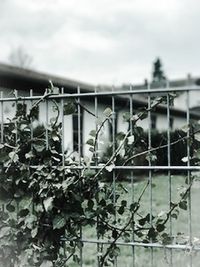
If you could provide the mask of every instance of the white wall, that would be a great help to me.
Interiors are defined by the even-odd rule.
[[[174,100],[174,107],[184,110],[186,110],[187,104],[187,94],[188,93],[184,92],[178,95],[177,96]],[[200,91],[190,91],[189,94],[189,108],[196,107],[196,106],[200,106]]]
[[[84,110],[83,113],[83,130],[82,134],[83,144],[83,151],[84,155],[90,156],[89,147],[86,143],[89,138],[89,134],[91,130],[95,130],[97,121],[95,117]],[[57,113],[54,108],[55,104],[51,101],[48,102],[48,109],[45,101],[40,103],[39,110],[39,121],[36,123],[35,121],[35,127],[38,124],[42,124],[47,125],[51,119],[56,117]],[[69,151],[73,151],[73,136],[72,115],[64,115],[64,149]],[[4,123],[10,121],[7,119],[15,117],[16,110],[16,103],[14,106],[12,102],[4,102],[3,107],[3,117]],[[101,144],[99,146],[100,154],[104,148],[108,146],[110,141],[109,134],[109,125],[110,124],[106,123],[101,132],[100,139]],[[128,128],[128,123],[124,121],[123,116],[124,112],[129,112],[129,108],[125,108],[119,111],[117,117],[117,132],[121,131],[126,132]],[[167,116],[165,115],[155,113],[157,117],[156,124],[156,128],[160,131],[167,130],[168,127],[167,122]],[[186,125],[186,118],[182,118],[174,116],[173,129],[179,129],[185,125]],[[95,113],[94,100],[88,101],[84,101],[84,98],[80,103],[93,113]],[[175,99],[177,107],[185,107],[185,101],[186,97],[183,93],[179,98]],[[200,99],[200,92],[194,92],[191,99],[191,105],[196,104]],[[98,103],[98,116],[101,117],[105,109],[109,106],[102,103]],[[144,130],[148,130],[149,126],[148,119],[143,120],[138,122],[138,126],[144,127]],[[33,102],[26,100],[27,108],[30,108]],[[62,122],[62,113],[60,113],[58,123]],[[4,95],[8,96],[10,91],[4,90]],[[0,105],[0,121],[1,119],[1,103]],[[195,101],[193,101],[193,97],[197,97]],[[22,94],[22,92],[19,92],[18,95]],[[62,105],[58,102],[59,107]],[[30,95],[27,93],[23,95]],[[18,102],[23,103],[22,100]],[[119,108],[122,109],[122,107]]]

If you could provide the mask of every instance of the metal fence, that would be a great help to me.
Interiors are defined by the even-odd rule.
[[[149,158],[148,165],[143,166],[131,165],[126,166],[122,165],[115,165],[112,169],[112,186],[114,190],[114,196],[113,200],[115,203],[115,191],[118,182],[116,173],[118,170],[129,171],[129,178],[126,182],[128,185],[128,193],[132,202],[135,202],[138,176],[137,170],[145,170],[148,174],[145,179],[149,181],[147,195],[148,203],[145,203],[150,216],[150,224],[152,224],[154,212],[154,201],[160,202],[154,198],[154,181],[155,171],[161,170],[165,172],[164,178],[159,178],[165,180],[164,192],[159,196],[164,199],[169,209],[174,198],[174,180],[179,179],[176,175],[172,175],[171,172],[176,170],[184,172],[181,179],[187,178],[188,182],[191,181],[191,172],[199,172],[200,166],[196,165],[191,165],[190,137],[191,127],[191,117],[198,122],[198,113],[194,113],[190,108],[190,102],[193,92],[197,93],[200,87],[193,87],[154,89],[149,88],[140,90],[136,90],[130,86],[130,91],[91,92],[85,93],[81,93],[81,88],[77,88],[77,93],[71,94],[66,94],[63,89],[61,94],[50,94],[41,101],[45,112],[38,117],[43,116],[43,123],[48,124],[50,119],[49,104],[50,100],[55,100],[60,106],[60,121],[62,124],[62,156],[65,151],[65,122],[64,108],[65,102],[71,99],[75,100],[77,105],[77,134],[79,166],[73,167],[82,170],[81,157],[84,156],[81,150],[83,140],[81,135],[83,131],[80,126],[85,127],[81,122],[81,109],[84,108],[84,112],[91,112],[93,117],[98,117],[100,113],[99,106],[110,107],[112,111],[111,126],[111,133],[112,153],[116,152],[116,135],[121,126],[116,124],[117,112],[117,106],[126,101],[126,110],[130,115],[130,121],[136,113],[137,115],[139,107],[134,106],[137,95],[145,95],[144,101],[139,104],[145,104],[147,115],[146,126],[148,133],[148,149],[149,153],[153,149],[151,140],[152,136],[152,113],[156,114],[151,108],[152,103],[157,95],[165,95],[165,103],[158,104],[162,107],[162,113],[165,118],[165,123],[167,131],[167,160],[168,162],[166,166],[157,166]],[[116,241],[116,245],[121,248],[121,253],[114,261],[113,266],[171,266],[178,265],[184,259],[185,266],[197,266],[198,259],[200,259],[198,252],[200,249],[200,245],[198,241],[198,228],[193,232],[193,223],[196,219],[198,210],[197,207],[193,207],[192,198],[193,187],[187,197],[188,204],[187,217],[184,221],[187,229],[187,240],[183,243],[176,243],[175,241],[170,244],[163,244],[151,241],[147,243],[138,241],[136,236],[132,234],[132,240],[127,242],[120,240]],[[171,114],[176,108],[170,104],[171,93],[178,95],[185,94],[186,103],[185,110],[181,113],[187,127],[187,138],[185,138],[187,145],[187,162],[185,166],[174,166],[171,160],[170,122]],[[113,240],[99,239],[95,229],[88,231],[87,227],[80,227],[80,241],[84,244],[80,248],[80,266],[99,266],[99,260],[100,246],[103,244],[110,244]],[[34,96],[31,90],[30,96],[25,96],[5,97],[1,93],[0,104],[1,130],[1,141],[2,143],[5,129],[5,122],[6,118],[5,109],[7,103],[26,103],[30,106],[41,99],[41,96]],[[168,227],[168,231],[171,237],[175,235],[173,218],[170,216]],[[96,157],[95,164],[89,168],[99,170],[102,166]],[[98,121],[96,119],[91,123],[95,124],[95,130],[98,131],[99,127]],[[93,107],[92,112],[84,103],[89,102]],[[132,122],[130,125],[130,133],[134,132]],[[48,130],[46,130],[46,142],[48,147]],[[65,160],[63,155],[63,166],[65,167]],[[161,258],[167,258],[161,263]],[[176,253],[180,250],[180,255]],[[65,266],[75,266],[70,264]]]

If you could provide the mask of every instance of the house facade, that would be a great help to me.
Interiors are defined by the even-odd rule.
[[[122,93],[123,88],[118,88],[119,93],[112,94],[109,86],[107,92],[101,90],[93,85],[77,81],[29,70],[3,64],[0,64],[0,77],[1,105],[0,124],[9,123],[9,119],[13,118],[18,111],[23,108],[29,109],[38,96],[44,95],[45,91],[50,85],[50,80],[57,89],[58,87],[64,98],[56,98],[57,105],[61,108],[62,112],[60,112],[58,121],[63,124],[64,142],[64,148],[69,151],[77,150],[78,139],[81,138],[82,148],[83,154],[89,154],[89,147],[86,143],[89,136],[90,131],[96,129],[97,117],[101,117],[104,111],[108,107],[114,111],[114,123],[105,123],[102,136],[102,146],[106,146],[114,134],[121,131],[127,131],[129,124],[124,120],[125,114],[132,112],[136,114],[148,106],[147,95],[141,97],[142,93],[132,94]],[[185,109],[185,105],[183,99],[185,94],[180,94],[180,97],[174,99],[174,105],[170,107],[170,121],[167,120],[167,106],[163,104],[158,105],[151,113],[151,121],[147,118],[143,120],[138,121],[138,125],[142,127],[146,130],[150,127],[159,131],[164,131],[170,126],[171,130],[179,129],[187,124],[187,115]],[[56,117],[55,100],[43,100],[39,106],[37,115],[34,122],[35,127],[38,125],[48,125],[51,119]],[[77,102],[78,112],[69,115],[64,113],[65,105],[69,104],[74,93],[76,97],[72,98]],[[191,119],[200,120],[200,114],[194,110],[190,112]],[[19,97],[30,97],[25,100]],[[167,94],[163,90],[163,95]],[[59,94],[57,91],[55,97]],[[197,96],[194,100],[197,101]],[[156,92],[153,96],[155,98]],[[80,131],[80,137],[78,136]]]

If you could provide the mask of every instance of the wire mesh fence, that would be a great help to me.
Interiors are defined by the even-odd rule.
[[[199,87],[170,88],[168,85],[165,89],[148,89],[136,90],[132,87],[127,91],[93,92],[81,93],[81,88],[77,87],[77,93],[67,95],[62,88],[61,93],[47,92],[42,96],[34,96],[31,90],[29,96],[19,96],[16,92],[14,97],[5,97],[1,92],[0,105],[1,131],[1,144],[5,144],[5,137],[6,130],[12,118],[16,116],[16,112],[27,112],[37,105],[40,108],[33,110],[37,113],[31,120],[31,138],[34,138],[34,133],[39,127],[43,127],[46,149],[50,148],[49,132],[51,123],[60,125],[60,140],[61,144],[59,164],[66,170],[78,171],[80,186],[80,196],[84,187],[83,172],[92,171],[93,178],[97,180],[98,189],[106,183],[111,189],[109,200],[115,205],[111,215],[105,215],[106,221],[102,223],[102,215],[100,211],[95,213],[94,223],[90,225],[80,223],[76,239],[71,240],[63,234],[60,245],[63,246],[67,266],[120,266],[182,266],[184,258],[184,266],[198,266],[200,245],[198,230],[198,202],[196,198],[198,186],[199,163],[195,155],[198,154],[199,113],[193,108],[193,100],[198,98]],[[186,149],[186,153],[180,165],[174,165],[172,161],[172,147],[183,140]],[[152,145],[152,134],[156,129],[166,131],[167,141],[163,144]],[[157,165],[155,151],[165,148],[167,161],[165,165]],[[141,209],[134,209],[130,216],[126,211],[120,212],[119,203],[124,203],[124,208],[139,203]],[[178,128],[185,133],[172,142],[170,132]],[[76,253],[72,257],[68,245],[75,240],[78,244]],[[97,191],[95,198],[96,203],[102,201],[101,189]],[[181,201],[177,202],[177,187],[184,187],[184,191],[180,193]],[[111,233],[102,232],[101,225],[106,225],[111,228]],[[77,158],[76,164],[69,164],[69,158]],[[108,252],[110,247],[115,247],[112,257]],[[143,133],[147,132],[147,138],[139,140]],[[109,261],[101,260],[106,256],[113,258]],[[156,236],[150,234],[152,229],[156,231]],[[148,231],[148,240],[142,231]],[[93,132],[93,141],[88,137]],[[68,179],[63,171],[63,180]],[[88,205],[90,198],[90,194],[86,198]],[[179,223],[179,214],[183,217]],[[115,229],[119,234],[113,235]],[[184,107],[179,106],[181,100]],[[52,169],[57,167],[54,162]],[[125,228],[128,220],[130,225]],[[19,135],[16,133],[16,143]],[[136,98],[140,94],[140,101]],[[39,166],[30,166],[34,169]],[[104,203],[106,208],[108,203]],[[163,229],[159,228],[164,225]]]

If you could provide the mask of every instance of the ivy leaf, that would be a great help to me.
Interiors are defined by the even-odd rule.
[[[58,142],[59,140],[59,136],[55,133],[53,133],[52,136],[52,138],[54,142]]]
[[[94,148],[92,146],[91,148],[90,146],[89,151],[93,153],[94,152]]]
[[[45,149],[45,148],[44,144],[38,145],[40,144],[34,144],[33,146],[36,151],[40,153]]]
[[[148,115],[147,112],[140,112],[138,115],[138,116],[140,119],[141,120],[142,120],[146,118],[147,118]]]
[[[153,240],[156,236],[157,235],[154,228],[152,227],[151,227],[148,232],[148,236],[149,238],[153,238]]]
[[[128,140],[128,145],[129,145],[133,144],[135,140],[135,137],[136,136],[132,135],[127,138]]]
[[[40,266],[38,267],[53,267],[53,263],[52,262],[48,260],[44,260]]]
[[[127,201],[126,200],[122,200],[121,202],[121,206],[122,206],[126,207],[127,205]]]
[[[4,148],[4,144],[0,144],[0,149]]]
[[[20,200],[19,207],[22,209],[29,209],[29,211],[32,207],[31,204],[33,200],[32,197],[30,197],[26,196],[28,197],[24,197]]]
[[[122,206],[118,209],[118,212],[121,216],[124,212],[124,206]]]
[[[5,226],[7,227],[2,227],[0,230],[0,238],[4,237],[8,235],[9,235],[11,228],[12,227],[9,227]]]
[[[43,201],[44,206],[46,211],[48,211],[52,210],[53,206],[53,197],[50,197],[46,199]]]
[[[187,201],[182,201],[179,203],[179,207],[184,210],[187,210]]]
[[[160,232],[164,231],[165,227],[165,225],[163,224],[159,224],[156,226],[156,230],[159,232]]]
[[[76,109],[75,105],[73,104],[75,103],[70,102],[68,103],[64,106],[64,115],[70,115],[74,113],[75,113]]]
[[[24,217],[28,215],[29,211],[28,209],[21,209],[18,213],[18,214],[20,217]]]
[[[152,102],[151,107],[152,109],[158,105],[160,102],[161,104],[162,98],[163,97],[159,97],[157,98]]]
[[[87,139],[86,145],[87,144],[91,146],[94,146],[94,141],[91,137],[88,141]]]
[[[116,165],[112,164],[105,167],[105,168],[108,172],[112,172],[112,171],[115,166]]]
[[[112,232],[112,236],[115,240],[116,237],[117,239],[118,233],[115,228]]]
[[[185,163],[188,162],[188,158],[189,160],[188,156],[184,157],[180,160]]]
[[[31,235],[33,239],[37,234],[38,232],[38,228],[34,228],[31,230]]]
[[[110,117],[112,113],[112,110],[110,108],[106,108],[103,113],[106,117]]]
[[[12,204],[8,204],[7,203],[6,208],[9,212],[14,212],[15,210],[15,206],[11,205]]]
[[[171,244],[172,240],[172,236],[171,238],[167,233],[163,233],[162,236],[162,241],[163,245],[167,245]]]
[[[13,151],[9,153],[9,156],[11,160],[15,163],[19,160],[19,157],[17,153]]]
[[[200,141],[200,133],[196,133],[194,136],[196,141],[197,140],[199,143]]]
[[[34,156],[32,151],[29,151],[29,152],[25,154],[25,158],[28,159],[33,158],[33,156]]]
[[[118,134],[117,132],[116,138],[117,140],[122,141],[124,139],[125,135],[125,133],[123,132],[119,132]]]
[[[96,137],[96,131],[95,130],[91,130],[89,134],[90,136],[95,137]]]
[[[64,227],[66,222],[65,218],[63,216],[59,215],[58,215],[54,218],[53,223],[53,229],[60,229]]]

